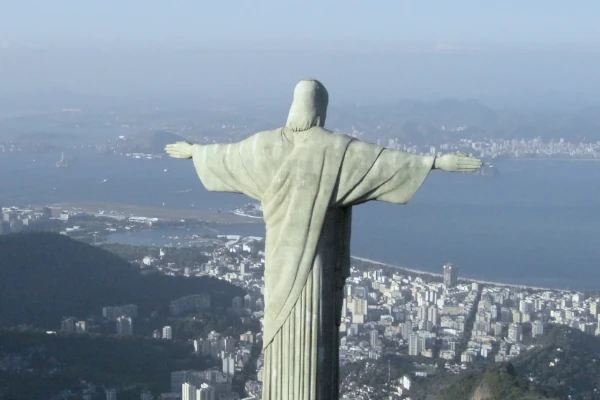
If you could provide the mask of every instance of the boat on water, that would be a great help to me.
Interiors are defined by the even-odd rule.
[[[64,156],[64,152],[62,152],[61,155],[61,159],[57,162],[56,163],[56,167],[59,168],[68,168],[68,163]]]

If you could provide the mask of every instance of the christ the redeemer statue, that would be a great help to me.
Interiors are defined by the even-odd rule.
[[[474,171],[482,165],[479,160],[462,155],[422,156],[369,144],[345,135],[333,133],[324,128],[328,103],[328,91],[317,80],[303,80],[295,87],[293,103],[285,126],[274,130],[260,132],[238,143],[202,145],[180,142],[168,145],[165,150],[172,157],[192,160],[200,179],[207,190],[245,194],[261,202],[266,226],[265,306],[263,344],[264,351],[263,400],[332,400],[339,398],[339,331],[344,284],[350,272],[350,243],[352,206],[374,200],[406,205],[433,169],[462,172]]]

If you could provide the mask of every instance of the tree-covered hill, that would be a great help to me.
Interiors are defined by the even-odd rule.
[[[70,390],[75,398],[82,398],[81,393],[90,383],[96,386],[92,399],[104,399],[104,388],[117,388],[120,399],[140,399],[140,391],[148,389],[156,394],[170,391],[170,372],[187,369],[202,370],[213,366],[211,360],[193,355],[192,345],[170,341],[136,337],[122,337],[95,335],[51,335],[40,332],[9,330],[0,330],[0,399],[23,400],[48,399],[66,390]]]
[[[502,363],[502,364],[487,368],[483,370],[477,370],[466,373],[452,385],[444,390],[442,395],[437,398],[440,400],[462,400],[466,399],[473,400],[533,400],[552,399],[548,393],[545,393],[533,383],[523,378],[518,376],[513,365],[509,363]]]
[[[112,253],[58,234],[42,232],[0,235],[0,326],[13,326],[17,324],[30,324],[38,327],[56,328],[62,317],[71,316],[82,318],[92,315],[99,315],[103,306],[137,304],[142,315],[154,311],[165,311],[172,300],[186,295],[208,293],[217,307],[228,307],[233,297],[243,295],[242,290],[224,281],[212,278],[182,278],[157,275],[141,275],[138,268]]]
[[[512,361],[519,376],[529,377],[543,388],[554,390],[562,398],[566,398],[570,395],[577,399],[600,399],[600,338],[563,325],[549,325],[544,335],[539,338],[537,342],[538,347],[531,349]]]

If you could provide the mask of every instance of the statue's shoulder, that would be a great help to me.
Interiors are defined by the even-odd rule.
[[[286,136],[283,128],[279,128],[275,129],[258,132],[246,139],[249,145],[251,145],[253,149],[261,152],[268,157],[273,159],[285,156],[291,152],[293,148],[293,144]]]
[[[330,144],[334,144],[338,145],[343,144],[347,144],[352,141],[357,140],[355,138],[343,133],[335,132],[329,130],[321,127],[317,127],[310,129],[314,132],[312,135],[315,139],[318,138],[317,140],[321,141],[325,141]]]
[[[285,141],[285,135],[282,128],[277,128],[279,129],[267,130],[258,132],[247,138],[246,141],[252,141],[257,142],[258,145],[263,146],[270,146],[274,144],[280,143]]]

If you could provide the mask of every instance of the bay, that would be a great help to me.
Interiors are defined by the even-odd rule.
[[[600,163],[591,161],[525,161],[505,160],[496,163],[501,175],[491,179],[467,174],[451,174],[434,171],[410,203],[403,206],[374,202],[356,207],[354,213],[352,251],[354,255],[433,272],[440,272],[443,264],[450,261],[460,266],[460,275],[478,279],[550,287],[593,290],[600,290]],[[0,153],[0,205],[49,204],[63,202],[105,202],[192,209],[231,209],[247,203],[249,199],[241,195],[207,192],[199,181],[190,162],[170,159],[146,160],[81,151],[70,162],[70,168],[61,169],[54,166],[60,154]],[[264,225],[257,225],[240,234],[264,236]]]

